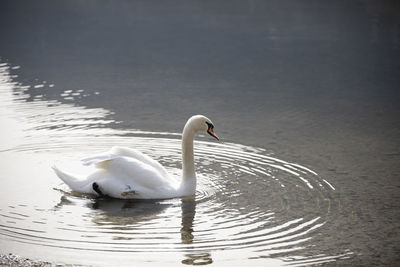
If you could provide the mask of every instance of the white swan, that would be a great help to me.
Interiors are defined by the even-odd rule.
[[[194,195],[196,190],[196,178],[194,162],[193,142],[196,132],[206,132],[218,140],[217,136],[213,130],[214,126],[210,120],[204,116],[200,115],[190,117],[183,130],[182,139],[182,178],[180,181],[169,175],[162,165],[148,156],[134,149],[123,147],[114,147],[108,152],[83,159],[83,164],[88,165],[95,164],[96,171],[85,178],[65,172],[53,165],[53,168],[58,177],[73,190],[80,193],[86,193],[125,199],[162,199]]]

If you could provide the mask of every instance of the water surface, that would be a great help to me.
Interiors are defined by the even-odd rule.
[[[194,265],[199,264],[226,265],[294,265],[329,264],[390,265],[399,260],[398,232],[399,228],[399,92],[399,8],[396,2],[363,1],[348,3],[250,1],[230,3],[205,1],[188,3],[179,2],[151,4],[141,1],[116,3],[74,2],[53,4],[50,0],[29,3],[2,1],[0,30],[6,41],[0,43],[0,109],[2,129],[0,147],[1,158],[0,185],[0,251],[51,262],[102,266],[139,264]],[[94,198],[73,193],[56,178],[50,167],[55,163],[76,169],[77,159],[109,149],[113,145],[135,147],[158,160],[173,174],[180,176],[180,133],[187,117],[199,113],[210,116],[223,142],[217,143],[201,135],[196,144],[196,165],[199,182],[195,198],[154,201],[125,201]]]
[[[1,66],[2,76],[2,106],[8,119],[3,122],[12,129],[12,133],[4,136],[8,141],[21,134],[14,144],[4,143],[2,147],[2,162],[4,166],[2,184],[7,190],[2,193],[1,210],[2,223],[0,227],[1,239],[9,251],[35,257],[39,256],[51,261],[92,265],[110,265],[118,258],[118,265],[128,265],[133,262],[156,264],[162,263],[177,264],[210,264],[214,262],[241,262],[249,260],[262,263],[271,262],[275,264],[313,262],[325,262],[347,257],[352,254],[348,249],[327,254],[320,251],[310,257],[298,258],[298,251],[313,250],[312,240],[318,237],[320,228],[329,221],[329,215],[336,212],[338,205],[333,184],[308,168],[272,157],[265,149],[230,143],[196,142],[196,155],[199,184],[196,197],[158,201],[112,200],[74,194],[58,180],[49,168],[53,162],[72,168],[66,163],[75,161],[84,155],[106,150],[113,145],[132,146],[157,159],[179,178],[180,172],[180,135],[171,133],[113,130],[107,126],[114,122],[107,119],[107,111],[100,109],[84,109],[70,105],[38,99],[28,104],[23,93],[26,87],[13,81],[7,63]],[[27,120],[21,119],[28,112]],[[85,257],[78,257],[85,250]],[[73,114],[74,118],[68,119]]]

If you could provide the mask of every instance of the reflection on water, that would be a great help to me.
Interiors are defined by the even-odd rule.
[[[193,199],[188,198],[186,199],[182,199],[182,220],[181,237],[182,243],[186,244],[190,244],[193,243],[193,221],[195,216],[196,208],[196,201]]]
[[[79,195],[69,191],[55,176],[49,168],[52,161],[69,161],[83,156],[87,153],[102,151],[113,145],[132,146],[160,161],[172,173],[180,176],[180,138],[174,134],[118,131],[106,126],[114,121],[104,119],[108,114],[107,110],[85,108],[37,99],[33,102],[26,102],[26,98],[20,92],[24,86],[13,81],[9,74],[9,65],[3,64],[1,70],[1,107],[7,107],[3,122],[19,130],[19,137],[13,144],[7,143],[15,134],[4,135],[1,145],[2,163],[2,188],[8,188],[1,195],[0,218],[0,244],[13,252],[69,263],[72,255],[78,256],[84,250],[86,257],[73,257],[73,263],[107,265],[115,260],[117,254],[120,266],[133,262],[158,264],[162,262],[202,265],[233,260],[240,262],[261,263],[272,262],[279,265],[286,263],[326,262],[349,257],[352,253],[347,249],[331,252],[322,249],[313,242],[320,235],[320,231],[338,209],[334,185],[308,168],[272,157],[260,148],[231,143],[218,143],[196,140],[196,160],[199,186],[195,198],[189,198],[154,201],[120,200]],[[44,255],[41,247],[51,248]],[[18,162],[23,162],[25,168],[20,168]],[[100,252],[103,260],[97,259]]]

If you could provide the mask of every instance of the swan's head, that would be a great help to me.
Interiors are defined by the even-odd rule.
[[[220,140],[214,131],[214,126],[211,120],[206,117],[202,115],[195,115],[190,118],[187,123],[187,126],[189,126],[196,132],[206,132],[210,135],[218,140]]]

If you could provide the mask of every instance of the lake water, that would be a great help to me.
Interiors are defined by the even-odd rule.
[[[76,1],[58,2],[40,1],[1,1],[0,6],[0,254],[13,254],[43,262],[97,266],[166,265],[257,266],[358,265],[394,266],[400,259],[400,145],[400,5],[395,1],[190,1],[151,2],[147,1]],[[194,146],[198,184],[196,197],[155,201],[124,201],[83,196],[70,191],[55,175],[50,168],[53,163],[75,168],[80,158],[104,151],[115,145],[137,148],[158,160],[173,174],[180,176],[180,134],[187,119],[193,114],[204,114],[212,119],[222,142],[217,142],[206,136],[199,136]]]

